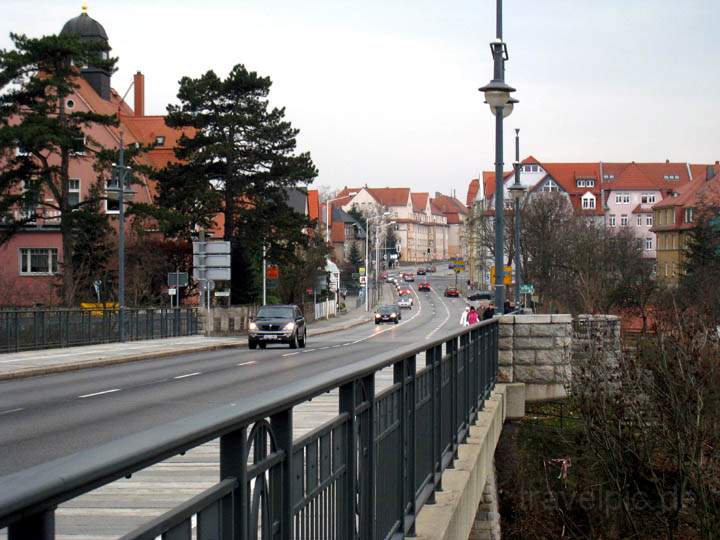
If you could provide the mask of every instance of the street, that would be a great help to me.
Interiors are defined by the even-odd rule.
[[[412,310],[403,310],[402,322],[397,325],[366,324],[346,330],[309,339],[307,349],[294,351],[282,346],[272,346],[265,350],[231,349],[192,354],[61,374],[0,383],[0,476],[101,444],[224,404],[231,403],[239,396],[252,396],[306,377],[411,343],[438,337],[445,330],[456,329],[465,300],[442,298],[444,287],[454,277],[445,275],[428,275],[433,291],[417,293],[417,281],[412,284],[416,300]]]

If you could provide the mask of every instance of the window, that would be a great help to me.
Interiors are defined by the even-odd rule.
[[[163,146],[165,143],[165,136],[157,136],[155,139],[155,144],[158,146]]]
[[[642,224],[642,215],[638,214],[637,217],[637,222],[636,220],[637,226],[641,226]]]
[[[692,223],[693,221],[694,208],[686,208],[685,211],[685,223]]]
[[[603,177],[604,180],[613,180],[615,177],[615,175],[613,174],[604,174]]]
[[[651,204],[655,203],[655,194],[647,194],[643,193],[641,197],[641,203],[644,204]]]
[[[623,227],[628,225],[628,216],[626,215],[621,215],[620,226],[624,226]]]
[[[51,275],[58,272],[57,248],[20,248],[20,275]]]
[[[551,179],[548,179],[544,184],[540,190],[540,191],[545,192],[559,192],[560,190],[558,184]]]
[[[679,175],[665,175],[664,178],[666,180],[672,180],[676,181],[680,179]]]
[[[67,109],[71,109],[70,110],[74,108],[75,104],[74,100],[70,99],[66,100],[66,105]]]
[[[86,142],[86,138],[83,134],[83,136],[79,136],[74,138],[73,145],[70,150],[71,154],[78,155],[84,155],[85,153]]]
[[[15,155],[18,156],[30,156],[31,154],[26,148],[18,146],[15,151]]]
[[[68,182],[68,203],[72,206],[76,206],[81,202],[80,193],[80,187],[81,183],[80,179],[75,179],[71,178]]]
[[[585,209],[594,209],[595,207],[595,198],[592,194],[588,193],[586,193],[582,198],[582,208]]]
[[[109,198],[105,200],[106,212],[108,214],[115,214],[119,213],[120,207],[118,198],[114,200]]]
[[[579,187],[594,187],[595,183],[596,182],[592,179],[580,179],[576,180],[576,186]]]
[[[646,226],[650,227],[653,226],[653,215],[651,214],[647,214],[646,217]]]
[[[614,215],[610,215],[609,218],[609,226],[611,227],[615,227],[616,225],[616,216]]]
[[[653,241],[652,237],[646,237],[645,240],[645,250],[652,250],[653,248]]]

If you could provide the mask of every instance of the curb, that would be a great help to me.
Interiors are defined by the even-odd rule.
[[[0,373],[0,381],[28,378],[38,376],[62,373],[107,366],[125,364],[145,360],[164,358],[180,355],[243,347],[247,345],[247,339],[243,338],[235,343],[226,343],[199,347],[191,349],[170,351],[154,352],[116,358],[101,358],[84,362],[79,362],[43,367],[34,367],[8,373]],[[308,331],[308,336],[316,336],[346,330],[370,322],[370,317],[355,321],[336,328],[321,329],[315,332]]]

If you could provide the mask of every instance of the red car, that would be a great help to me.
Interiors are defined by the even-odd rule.
[[[412,293],[411,289],[402,287],[398,289],[398,295],[401,296],[408,296],[412,294]]]
[[[415,281],[415,278],[413,274],[409,273],[404,273],[403,276],[403,280],[406,282],[411,282]]]
[[[421,291],[429,291],[431,290],[430,285],[428,282],[421,282],[418,286],[418,290]]]
[[[453,287],[446,287],[444,295],[447,297],[459,297],[460,295],[459,291],[457,288]]]
[[[419,268],[416,270],[416,274],[419,275],[425,275],[426,273],[426,269],[424,268]]]

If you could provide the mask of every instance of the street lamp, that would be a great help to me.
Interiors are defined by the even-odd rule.
[[[515,181],[508,189],[510,195],[514,202],[514,221],[515,271],[516,275],[515,292],[515,300],[516,310],[520,303],[520,287],[522,283],[522,276],[520,262],[520,214],[521,204],[527,190],[527,188],[520,183],[520,171],[521,167],[519,153],[519,129],[515,129],[516,135],[515,143],[516,157],[514,165]]]
[[[370,216],[366,218],[366,230],[365,271],[366,282],[365,293],[365,303],[366,311],[369,311],[369,290],[370,280],[368,279],[370,267],[369,266],[369,252],[370,230],[370,222],[375,220],[382,219],[390,215],[390,212],[384,212],[383,214],[376,216]]]
[[[495,116],[496,124],[495,144],[496,148],[495,159],[495,287],[495,303],[498,309],[501,309],[505,301],[503,253],[504,241],[504,197],[503,174],[503,119],[511,114],[516,101],[509,95],[516,90],[504,81],[504,64],[509,58],[506,45],[502,38],[502,0],[497,0],[496,7],[496,39],[490,45],[494,63],[494,72],[493,79],[485,86],[479,89],[484,94],[486,102],[490,107]]]
[[[126,181],[129,187],[130,182],[131,168],[124,165],[124,146],[123,131],[120,131],[118,164],[112,166],[112,178],[110,182],[106,187],[106,191],[109,199],[117,199],[119,202],[119,209],[118,216],[119,220],[118,237],[119,262],[118,269],[118,296],[119,312],[118,316],[119,330],[119,341],[124,343],[125,339],[124,317],[125,315],[125,255],[124,206],[126,200],[131,200],[134,193],[132,190],[125,190]]]

